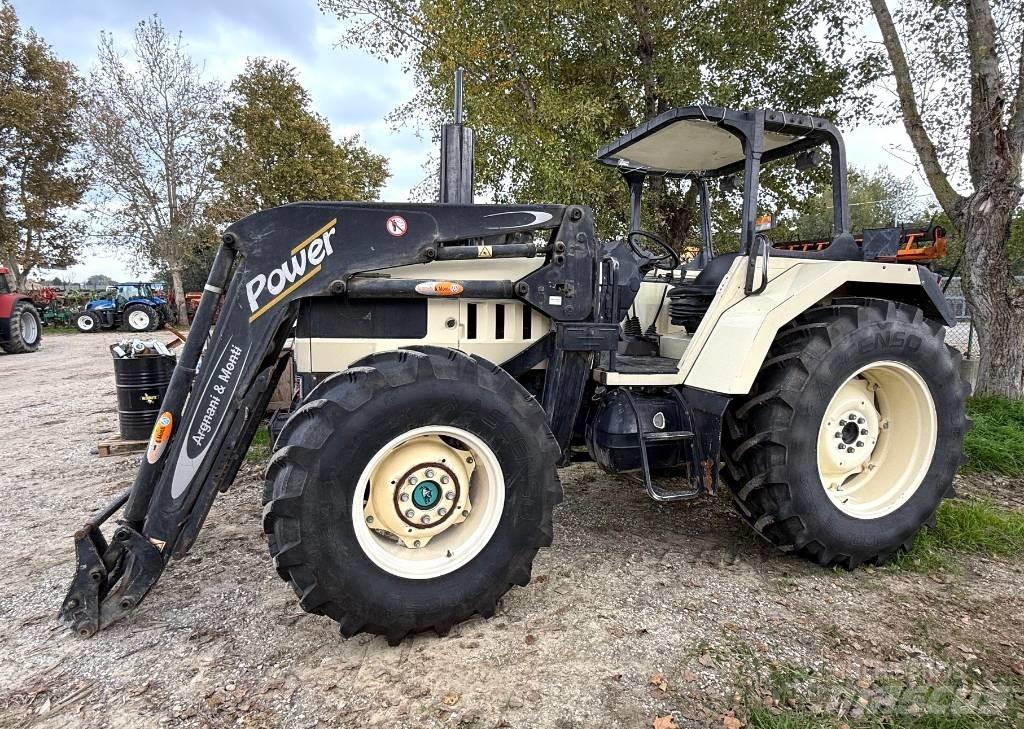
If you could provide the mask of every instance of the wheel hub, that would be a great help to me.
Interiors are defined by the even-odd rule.
[[[412,549],[424,548],[433,537],[465,521],[472,511],[468,488],[476,464],[469,451],[461,450],[437,436],[422,436],[402,444],[389,453],[376,469],[370,481],[369,494],[364,507],[364,515],[367,526],[394,539]]]
[[[834,396],[826,415],[819,440],[819,452],[824,456],[822,466],[823,475],[830,479],[826,488],[841,490],[845,481],[851,476],[864,470],[871,458],[878,440],[881,419],[874,402],[874,387],[866,379],[850,379]]]

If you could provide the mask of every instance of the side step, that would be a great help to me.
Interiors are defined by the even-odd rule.
[[[658,444],[668,442],[688,440],[692,440],[694,435],[691,431],[665,431],[645,432],[642,418],[628,387],[623,390],[636,418],[644,485],[649,497],[658,502],[668,502],[694,499],[705,493],[704,488],[700,487],[689,489],[677,490],[665,489],[653,483],[651,476],[647,451],[647,443],[652,442]],[[673,388],[673,394],[685,412],[687,409],[678,392]]]

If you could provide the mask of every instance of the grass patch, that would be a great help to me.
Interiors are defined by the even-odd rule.
[[[266,427],[261,425],[256,432],[245,457],[245,461],[251,463],[263,463],[270,457],[272,445],[270,441],[270,436]]]
[[[981,396],[968,399],[967,414],[973,421],[973,428],[965,435],[964,448],[966,459],[962,471],[974,473],[995,473],[1011,477],[1024,477],[1024,401],[1017,401],[995,396]]]
[[[987,729],[1000,725],[1001,717],[948,714],[900,715],[867,717],[859,719],[834,720],[807,712],[786,712],[779,714],[761,708],[751,711],[747,724],[748,729],[837,729],[842,726],[851,729]]]
[[[981,501],[973,500],[946,500],[940,506],[936,515],[936,524],[934,528],[923,530],[916,538],[912,549],[897,559],[893,565],[899,568],[926,572],[949,566],[949,557],[953,552],[983,554],[1015,558],[1024,556],[1024,515],[1000,509]]]

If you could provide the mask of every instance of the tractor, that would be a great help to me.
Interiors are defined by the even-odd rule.
[[[337,620],[342,634],[382,633],[392,645],[421,630],[442,633],[473,615],[492,616],[503,593],[529,582],[535,553],[552,542],[554,509],[562,498],[558,469],[589,460],[606,472],[635,474],[639,487],[658,502],[707,499],[724,483],[740,516],[766,541],[825,567],[883,563],[907,547],[951,491],[968,423],[958,354],[944,343],[944,328],[955,320],[933,276],[918,260],[901,259],[901,231],[855,238],[850,230],[845,148],[841,134],[827,119],[775,111],[692,106],[669,110],[607,145],[596,158],[629,187],[631,224],[623,237],[598,238],[591,209],[577,204],[422,204],[302,202],[254,213],[226,229],[132,489],[98,512],[75,536],[77,566],[59,618],[81,636],[90,636],[136,609],[167,566],[192,547],[217,494],[230,487],[288,359],[281,352],[290,339],[301,390],[266,468],[262,524],[277,573],[294,588],[302,609]],[[825,245],[775,240],[759,181],[763,166],[814,166],[828,155],[835,230]],[[691,261],[679,260],[682,243],[643,229],[644,192],[653,178],[697,186],[701,246]],[[718,194],[741,209],[732,252],[715,251],[713,205]],[[119,513],[109,541],[100,527]],[[446,158],[468,159],[457,145]]]
[[[27,353],[37,351],[42,337],[41,331],[42,325],[39,314],[30,296],[17,292],[12,272],[7,268],[0,265],[0,349],[9,354]]]
[[[121,283],[107,288],[108,298],[94,300],[87,303],[85,308],[75,316],[75,326],[82,332],[95,332],[101,329],[124,328],[137,333],[154,331],[166,324],[170,317],[170,310],[165,301],[154,294],[151,284],[139,282]]]

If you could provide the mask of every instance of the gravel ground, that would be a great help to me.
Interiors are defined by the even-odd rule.
[[[8,575],[0,591],[0,726],[128,726],[650,727],[656,717],[671,715],[678,727],[735,726],[751,703],[810,709],[839,717],[880,710],[942,711],[937,694],[953,690],[956,701],[1004,726],[1024,669],[1022,594],[1024,564],[984,558],[960,559],[956,571],[928,576],[869,567],[852,573],[824,570],[777,553],[751,536],[722,496],[684,505],[656,505],[632,482],[579,464],[561,473],[567,497],[556,513],[554,546],[538,555],[531,585],[510,591],[493,619],[466,622],[443,638],[423,634],[391,649],[382,638],[364,635],[345,641],[327,618],[303,614],[292,591],[275,575],[260,528],[260,467],[247,464],[231,490],[219,498],[195,547],[183,561],[174,562],[134,616],[85,641],[57,626],[55,616],[74,566],[71,534],[89,513],[129,486],[139,457],[98,458],[93,452],[98,439],[116,431],[114,385],[107,345],[119,337],[107,335],[49,335],[35,355],[0,356],[0,488],[6,503],[0,522]],[[985,486],[975,478],[970,491],[983,494]]]

